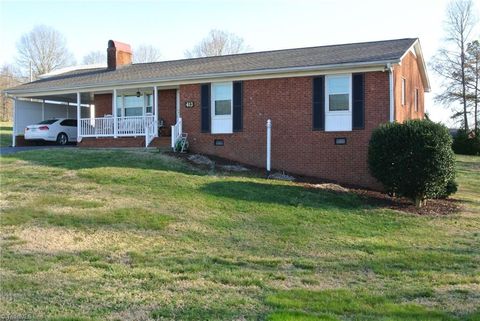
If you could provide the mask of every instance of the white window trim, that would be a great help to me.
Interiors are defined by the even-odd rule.
[[[401,105],[404,106],[406,105],[406,99],[407,85],[406,80],[403,76],[401,79]]]
[[[325,115],[325,131],[329,132],[333,132],[352,131],[352,110],[353,106],[352,77],[352,73],[341,73],[343,74],[326,75],[325,78]],[[349,106],[348,110],[332,111],[329,110],[329,80],[333,78],[339,78],[348,77],[349,79],[349,86],[348,90],[349,100]],[[348,124],[348,127],[343,127],[339,125],[338,121]],[[328,122],[329,120],[333,122],[330,125]]]
[[[121,99],[121,107],[118,106],[118,103],[117,105],[117,109],[120,109],[120,113],[119,115],[117,111],[117,117],[128,117],[126,116],[125,115],[125,109],[128,108],[139,108],[137,107],[125,107],[125,97],[128,96],[136,96],[136,94],[132,93],[124,93],[116,96],[116,97]],[[148,105],[148,99],[147,95],[151,94],[152,95],[155,93],[151,92],[153,93],[146,92],[142,92],[141,96],[138,98],[142,97],[143,104],[142,105],[142,116],[146,116],[146,109]],[[154,109],[152,105],[152,116],[155,112],[155,107]],[[155,104],[155,102],[152,103]]]
[[[211,131],[212,134],[228,134],[233,133],[233,82],[215,82],[211,84],[210,89],[211,107],[210,105],[211,122],[212,126]],[[230,115],[216,115],[215,112],[215,86],[221,86],[219,85],[229,86],[231,95],[230,98],[231,103],[230,106]],[[220,131],[214,130],[213,125],[215,121],[230,121],[230,131]]]
[[[325,112],[331,114],[351,114],[352,110],[352,74],[348,73],[350,74],[343,74],[327,75],[325,78]],[[333,78],[343,78],[348,76],[349,80],[349,86],[348,90],[349,100],[349,109],[347,110],[342,110],[330,111],[329,106],[329,90],[328,83],[329,85],[329,80]]]

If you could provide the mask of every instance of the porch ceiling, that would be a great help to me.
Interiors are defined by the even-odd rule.
[[[76,93],[72,93],[70,94],[51,95],[45,96],[43,95],[32,97],[29,98],[49,101],[64,102],[73,103],[77,104],[77,95]],[[91,93],[81,93],[81,103],[84,104],[92,104],[94,103],[93,96]]]

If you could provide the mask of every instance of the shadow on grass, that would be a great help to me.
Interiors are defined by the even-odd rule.
[[[182,173],[194,175],[204,175],[207,173],[196,170],[184,162],[182,162],[175,158],[158,152],[147,152],[137,149],[78,149],[58,150],[53,151],[46,149],[42,150],[28,151],[2,156],[6,160],[13,160],[17,159],[32,162],[39,165],[63,168],[69,170],[89,169],[107,167],[113,167],[124,168],[175,171]]]
[[[298,207],[307,207],[321,209],[330,209],[334,208],[341,209],[359,209],[365,207],[365,203],[362,198],[352,193],[340,193],[323,190],[308,189],[302,186],[294,185],[280,184],[262,183],[247,181],[218,181],[204,185],[201,189],[205,193],[219,197],[228,198],[238,201],[256,202]]]
[[[26,208],[21,208],[7,209],[2,214],[2,219],[0,222],[0,226],[21,225],[32,221],[43,222],[56,226],[80,228],[96,228],[125,229],[162,230],[172,219],[168,216],[140,208],[122,208],[110,210],[90,210],[88,214],[83,213],[58,215],[47,210]]]

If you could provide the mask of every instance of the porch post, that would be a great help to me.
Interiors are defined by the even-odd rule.
[[[118,133],[118,129],[117,110],[117,89],[113,89],[112,106],[113,109],[112,112],[114,119],[114,138],[117,138]]]
[[[45,120],[45,109],[44,111],[45,107],[45,100],[42,100],[42,121]],[[67,108],[67,112],[68,112],[68,106]],[[67,113],[67,118],[68,118],[68,114]]]
[[[159,112],[158,97],[158,91],[157,86],[154,86],[154,102],[152,107],[154,114],[154,122],[155,126],[154,131],[154,137],[158,137],[159,136],[158,129]]]
[[[16,107],[17,98],[13,96],[13,107],[12,105],[13,111],[13,116],[12,141],[12,147],[15,147],[16,145],[16,132],[17,128],[16,123],[17,123],[17,119],[16,114],[17,116]]]
[[[80,92],[77,92],[77,142],[81,142],[82,137],[81,136],[81,96]],[[67,112],[68,110],[69,104],[68,106],[67,104]]]
[[[177,123],[180,117],[181,117],[180,112],[180,88],[176,89],[176,121]]]

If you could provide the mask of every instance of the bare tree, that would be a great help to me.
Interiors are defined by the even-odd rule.
[[[20,39],[17,44],[18,55],[17,62],[22,69],[24,75],[30,74],[34,79],[39,75],[44,74],[59,68],[74,64],[73,55],[68,51],[65,37],[58,31],[51,27],[43,25],[37,25],[30,32],[23,35]]]
[[[107,62],[107,56],[106,52],[98,51],[92,51],[83,57],[83,64],[87,65],[96,64],[106,64]]]
[[[466,76],[466,49],[476,22],[472,0],[453,0],[448,6],[445,24],[446,30],[446,42],[444,47],[440,49],[434,58],[432,67],[444,80],[442,85],[443,89],[443,93],[435,97],[438,102],[445,104],[449,104],[457,102],[461,104],[461,114],[458,110],[454,110],[454,115],[462,115],[462,121],[465,130],[469,129],[468,121],[467,81]]]
[[[190,50],[185,51],[185,56],[188,58],[202,57],[217,56],[240,53],[248,51],[249,47],[245,44],[244,39],[232,33],[226,31],[214,29],[209,32],[209,34]]]
[[[473,106],[474,122],[474,127],[475,133],[478,133],[479,126],[478,121],[478,104],[480,99],[479,94],[480,96],[480,40],[475,40],[467,45],[466,54],[466,73],[467,87],[468,93],[467,98]]]
[[[10,88],[15,86],[21,83],[21,78],[18,74],[18,72],[13,66],[8,64],[4,64],[0,69],[0,93],[1,91],[0,100],[0,121],[8,121],[12,120],[12,100],[8,98],[6,93],[3,92],[4,89]]]
[[[133,57],[134,63],[140,63],[155,62],[160,60],[161,54],[159,49],[151,45],[141,45],[135,49],[133,53]]]

